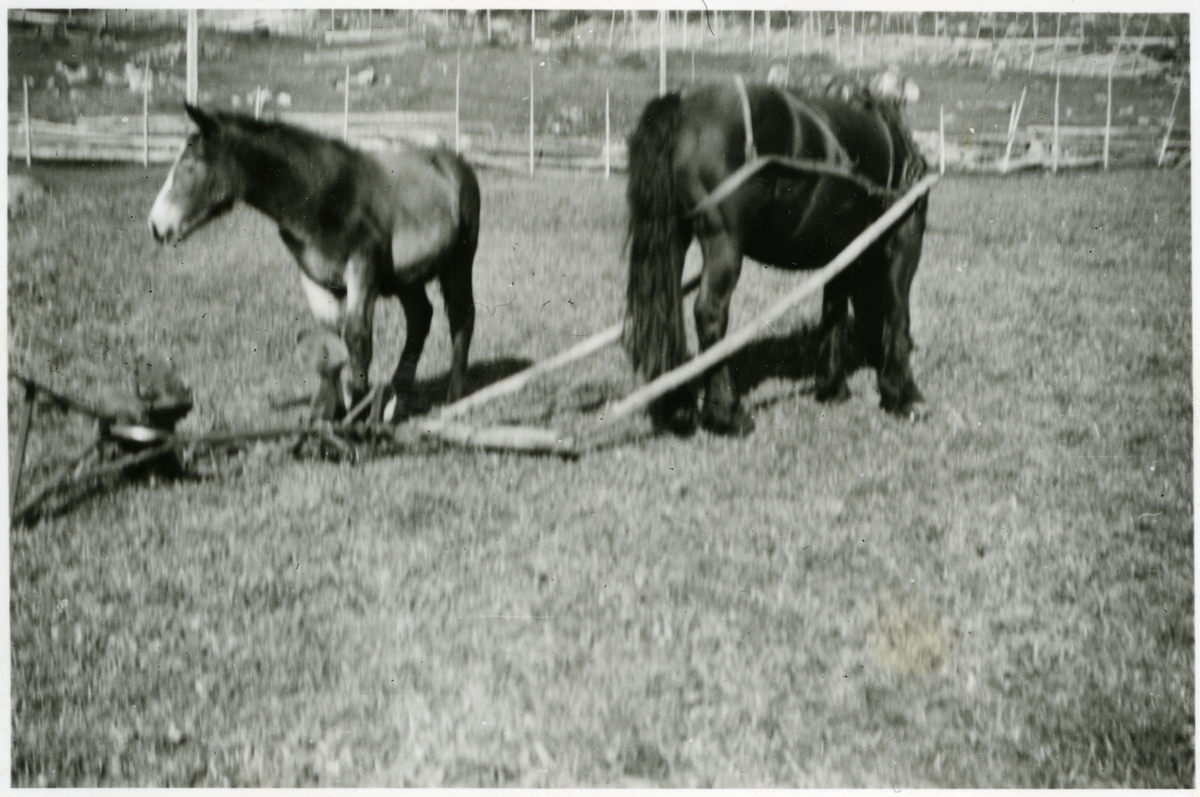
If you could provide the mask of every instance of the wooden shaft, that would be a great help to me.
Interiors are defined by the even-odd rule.
[[[517,392],[537,378],[590,355],[620,340],[623,323],[617,323],[556,355],[473,393],[442,409],[439,416],[443,420],[462,415],[499,397]],[[682,295],[688,295],[700,285],[700,275],[696,274],[684,281],[681,286]]]
[[[20,490],[27,442],[31,424],[37,389],[33,383],[26,381],[24,385],[24,391],[21,421],[18,436],[18,443],[14,463],[10,463],[12,474],[10,485],[10,517],[15,518],[15,510],[17,498]]]
[[[171,452],[174,446],[173,442],[168,442],[151,449],[121,458],[109,464],[100,467],[86,474],[87,478],[95,479],[120,473],[129,468],[141,463],[149,461]],[[49,493],[74,479],[68,478],[51,484],[41,489],[33,496],[12,513],[12,523],[22,519],[46,497]]]
[[[29,511],[57,489],[76,480],[79,476],[73,475],[77,468],[82,466],[83,462],[98,450],[100,441],[96,440],[87,445],[82,451],[68,459],[67,463],[47,482],[35,490],[31,494],[23,503],[19,512],[13,512],[10,516],[14,522],[20,517],[24,517]]]
[[[376,394],[379,392],[377,386],[372,386],[358,403],[347,412],[346,416],[342,419],[341,424],[344,428],[350,426],[367,408],[373,404]]]
[[[438,419],[423,419],[413,426],[420,434],[430,436],[455,445],[501,451],[536,454],[553,454],[569,458],[577,458],[578,452],[572,439],[563,437],[558,431],[525,426],[500,426],[477,428],[464,424]],[[398,442],[405,442],[405,430],[402,426],[393,432],[393,438]]]
[[[36,380],[30,378],[19,373],[10,373],[11,377],[23,383],[28,387],[32,386],[38,391],[51,398],[57,403],[70,409],[101,420],[112,421],[121,420],[127,416],[136,417],[133,412],[133,405],[117,404],[110,400],[102,398],[101,402],[91,402],[65,395]]]
[[[633,393],[604,413],[605,419],[613,420],[621,418],[641,409],[671,390],[685,384],[743,348],[780,317],[789,311],[801,300],[820,289],[853,262],[916,203],[939,179],[939,175],[929,175],[919,182],[852,241],[837,257],[773,306],[751,324],[726,337],[688,362],[652,381]]]
[[[344,104],[343,131],[342,133],[343,141],[348,142],[348,127],[349,115],[350,93],[350,71],[349,64],[346,64],[345,71],[345,97]]]

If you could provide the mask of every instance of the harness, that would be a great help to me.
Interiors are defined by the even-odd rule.
[[[876,117],[884,131],[888,145],[889,163],[887,184],[883,186],[853,171],[854,162],[836,137],[823,113],[785,92],[785,96],[798,115],[802,114],[819,128],[825,144],[826,158],[821,160],[780,155],[758,156],[754,142],[752,121],[748,93],[743,79],[738,74],[734,80],[739,96],[746,133],[745,162],[724,180],[690,212],[689,216],[698,216],[716,207],[762,169],[773,165],[794,171],[824,175],[852,182],[872,197],[881,199],[890,204],[903,195],[902,191],[892,188],[895,152],[891,131],[882,115],[876,109]]]

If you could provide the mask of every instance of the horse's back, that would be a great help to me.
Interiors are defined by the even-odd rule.
[[[427,148],[412,146],[372,156],[379,169],[379,184],[373,193],[379,215],[389,219],[391,227],[391,247],[394,275],[398,285],[429,281],[449,263],[465,258],[468,267],[478,240],[480,197],[478,182],[471,167],[459,156],[445,148]],[[458,257],[465,250],[471,254]]]
[[[692,88],[684,93],[675,157],[675,174],[685,207],[695,207],[751,157],[773,155],[811,160],[858,175],[884,189],[898,187],[912,170],[923,171],[923,163],[912,165],[920,157],[897,110],[863,99],[811,95],[768,85],[748,84],[744,98],[735,81],[725,81]],[[738,200],[726,200],[719,218],[741,229],[747,253],[761,262],[787,267],[816,267],[842,248],[883,210],[881,205],[854,182],[839,177],[774,166],[752,177],[737,193]],[[802,263],[795,261],[799,252],[809,253]],[[749,137],[746,131],[747,113],[752,127]]]

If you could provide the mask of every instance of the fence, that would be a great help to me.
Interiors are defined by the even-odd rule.
[[[641,51],[656,46],[673,50],[753,53],[774,62],[795,56],[824,56],[846,68],[868,68],[909,58],[998,65],[1010,62],[1021,71],[1056,67],[1067,75],[1104,70],[1122,78],[1164,68],[1141,53],[1145,47],[1166,42],[1146,35],[1153,17],[1146,15],[1140,37],[1127,30],[1133,17],[1124,17],[1115,50],[1108,54],[1083,51],[1098,41],[1095,18],[1079,18],[1081,35],[1090,23],[1093,36],[1036,35],[1037,17],[1032,17],[1034,35],[1016,34],[986,15],[958,15],[974,19],[974,38],[961,20],[954,36],[947,15],[792,12],[666,12],[610,12],[534,11],[486,12],[400,10],[256,12],[204,11],[200,16],[203,27],[231,30],[290,25],[325,42],[303,53],[304,64],[341,63],[392,55],[427,44],[431,35],[442,45],[451,39],[531,44],[536,52],[569,45]],[[465,134],[456,121],[457,113],[435,112],[327,113],[281,113],[279,118],[348,140],[367,150],[380,150],[401,141],[457,143],[482,165],[514,169],[522,165],[582,169],[624,169],[624,143],[534,133],[532,108],[529,136],[499,135],[482,125],[472,125]],[[184,116],[128,117],[91,117],[72,124],[9,119],[10,157],[89,161],[170,162],[188,130]],[[1105,139],[1104,151],[1116,161],[1153,160],[1160,148],[1153,139],[1165,140],[1162,151],[1181,148],[1188,131],[1150,127],[1102,132],[1062,128],[1063,165],[1084,164]],[[1050,135],[1036,126],[1015,129],[997,145],[986,135],[951,135],[944,148],[936,134],[920,133],[916,137],[931,162],[945,157],[948,168],[980,170],[1000,161],[997,149],[1016,154],[1018,160]],[[183,24],[184,11],[66,11],[75,26],[94,23],[98,16],[108,26],[176,26]],[[10,22],[41,26],[63,20],[64,12],[9,12]],[[985,22],[993,34],[982,37]]]
[[[189,130],[189,122],[184,115],[154,115],[147,117],[112,116],[80,118],[74,125],[30,119],[27,153],[25,121],[9,120],[9,157],[17,160],[29,154],[33,160],[170,163],[177,156]],[[275,117],[339,139],[346,124],[349,142],[368,151],[382,151],[402,141],[428,145],[454,141],[455,117],[453,112],[396,112],[350,114],[349,118],[339,113],[283,113]]]

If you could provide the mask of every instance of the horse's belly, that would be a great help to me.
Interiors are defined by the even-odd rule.
[[[760,262],[779,267],[793,269],[816,269],[828,263],[873,221],[873,216],[865,210],[861,200],[846,192],[835,190],[819,190],[815,192],[789,191],[787,185],[781,181],[770,207],[755,216],[757,220],[746,239],[746,254]]]

